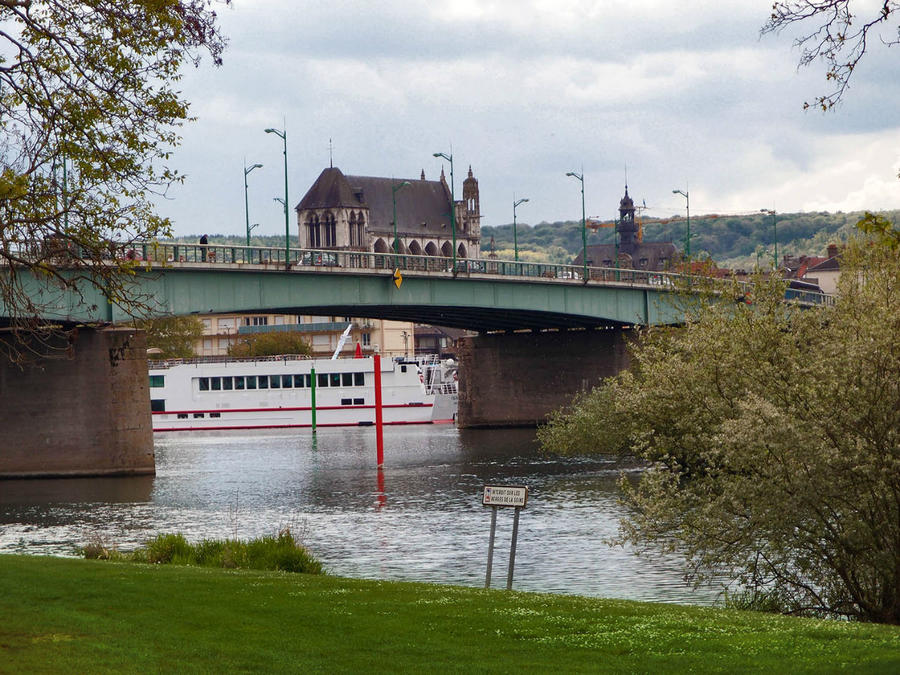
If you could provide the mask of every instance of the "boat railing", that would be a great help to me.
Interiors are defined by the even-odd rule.
[[[194,365],[240,363],[281,362],[311,360],[316,358],[308,355],[286,354],[287,355],[247,357],[219,356],[200,356],[196,357],[158,360],[148,360],[149,369],[163,369],[181,365]]]

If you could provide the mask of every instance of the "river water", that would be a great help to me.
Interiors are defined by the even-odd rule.
[[[312,437],[309,430],[156,434],[156,477],[10,481],[0,481],[0,553],[68,555],[95,535],[123,550],[134,548],[159,532],[181,532],[190,539],[261,536],[287,526],[299,536],[332,575],[484,586],[491,511],[480,504],[484,484],[528,485],[528,506],[521,511],[513,588],[520,590],[709,605],[717,599],[717,588],[693,589],[683,583],[676,557],[659,554],[637,557],[632,551],[606,543],[616,533],[620,510],[616,480],[621,471],[635,470],[613,458],[561,458],[539,452],[533,430],[458,430],[453,425],[388,427],[384,431],[385,469],[380,478],[375,466],[376,440],[374,428],[327,428]],[[505,588],[514,509],[504,508],[498,511],[492,587]]]

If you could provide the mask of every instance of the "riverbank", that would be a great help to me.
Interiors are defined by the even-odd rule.
[[[691,670],[706,672],[764,671],[781,672],[900,672],[900,627],[809,620],[707,608],[420,584],[372,581],[323,576],[110,563],[61,558],[1,555],[0,572],[0,672],[375,672],[545,672],[679,672]]]

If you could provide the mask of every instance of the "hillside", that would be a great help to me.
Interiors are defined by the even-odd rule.
[[[771,216],[760,213],[747,215],[691,216],[691,247],[693,256],[712,258],[720,267],[752,269],[759,252],[761,263],[772,260],[773,252],[773,225]],[[864,211],[844,213],[778,213],[777,221],[778,256],[825,255],[827,244],[846,240]],[[533,225],[516,224],[520,260],[543,260],[562,263],[570,260],[582,250],[581,221],[568,221]],[[500,258],[513,259],[513,227],[509,225],[482,227],[482,253],[489,253],[493,236],[495,251]],[[680,250],[684,248],[685,222],[683,218],[667,223],[649,223],[644,226],[644,241],[673,241]],[[595,231],[588,229],[588,245],[612,242],[613,228],[602,228]],[[892,222],[900,222],[900,209],[883,213]]]

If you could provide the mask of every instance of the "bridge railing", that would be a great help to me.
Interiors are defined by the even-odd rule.
[[[358,270],[399,270],[403,272],[423,272],[467,277],[483,275],[534,280],[554,280],[577,283],[596,282],[634,286],[655,286],[661,289],[689,288],[699,277],[709,282],[725,284],[732,282],[668,272],[592,266],[587,268],[588,280],[584,280],[584,266],[578,265],[503,260],[492,258],[457,258],[455,271],[453,258],[405,253],[318,249],[270,247],[170,242],[134,242],[126,244],[110,244],[109,257],[163,265],[171,263],[214,263],[270,266],[274,269],[313,269],[321,271]],[[832,295],[790,288],[785,293],[785,299],[803,304],[831,305],[835,301]],[[39,242],[32,252],[45,251],[48,244]],[[742,293],[752,290],[748,284],[739,284]]]

